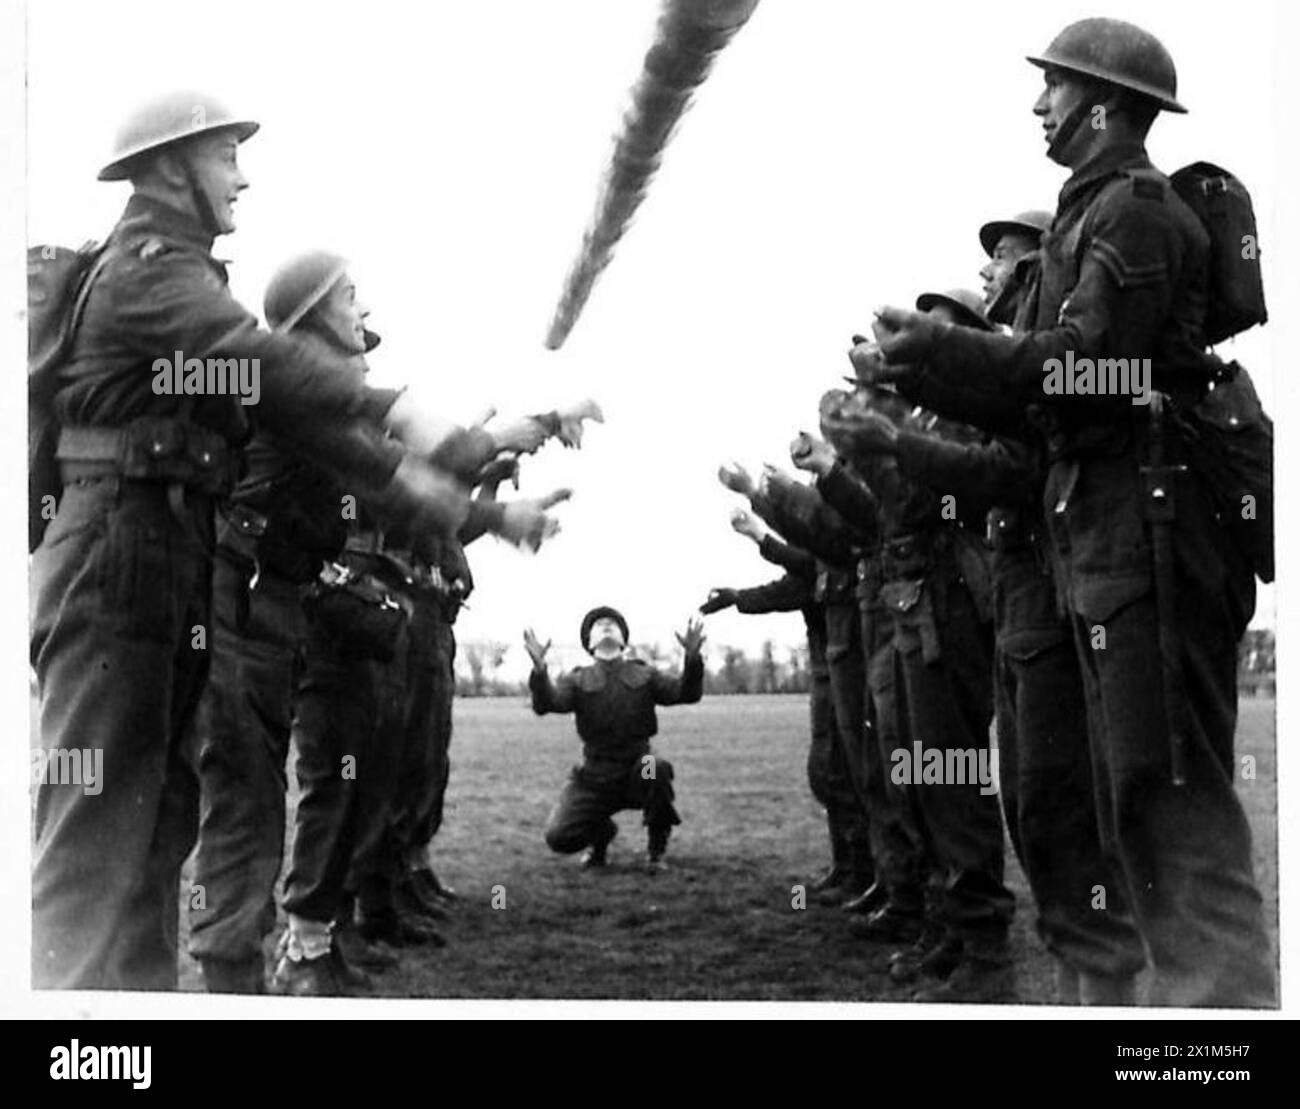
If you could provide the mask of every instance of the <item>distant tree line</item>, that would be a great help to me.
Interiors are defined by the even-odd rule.
[[[705,693],[709,695],[792,693],[805,693],[811,688],[807,647],[778,647],[770,640],[764,642],[755,657],[736,645],[713,646],[706,661]],[[472,641],[459,644],[456,669],[456,693],[462,697],[526,696],[526,680],[504,678],[500,673],[512,646],[498,641]],[[1241,692],[1254,696],[1274,696],[1276,689],[1275,666],[1275,635],[1271,629],[1251,629],[1246,633],[1239,647],[1238,681]],[[634,644],[634,653],[654,666],[671,668],[680,665],[679,651],[666,649],[659,643]],[[553,674],[587,659],[579,649],[573,648],[559,652],[552,662]]]
[[[778,647],[770,639],[761,645],[757,656],[751,656],[743,648],[727,645],[707,649],[704,691],[709,695],[791,693],[806,693],[811,688],[807,647]],[[512,646],[498,641],[470,641],[458,644],[456,667],[456,694],[462,697],[518,696],[527,694],[527,681],[502,676],[501,672]],[[634,644],[634,654],[654,666],[671,669],[680,665],[680,651],[666,649],[659,643]],[[552,661],[551,672],[555,674],[587,658],[572,649],[561,653]]]

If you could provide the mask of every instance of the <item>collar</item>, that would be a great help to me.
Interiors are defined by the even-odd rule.
[[[196,218],[152,197],[133,192],[115,231],[115,237],[132,237],[155,235],[168,241],[192,247],[210,255],[214,238],[199,222]]]
[[[1111,178],[1123,170],[1138,168],[1149,168],[1151,163],[1142,142],[1126,142],[1104,147],[1092,158],[1077,169],[1066,182],[1059,195],[1059,210],[1064,210],[1098,183]]]

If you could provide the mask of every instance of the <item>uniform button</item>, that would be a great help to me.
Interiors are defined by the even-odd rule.
[[[211,456],[210,452],[205,451],[200,456],[201,461],[205,466],[211,462]]]
[[[1236,427],[1240,422],[1237,417],[1230,417],[1228,421],[1229,426]]]
[[[163,450],[163,444],[157,440],[151,443],[151,450],[153,454],[161,454]]]
[[[1155,487],[1152,491],[1153,499],[1163,499],[1166,495],[1165,490],[1161,487]]]

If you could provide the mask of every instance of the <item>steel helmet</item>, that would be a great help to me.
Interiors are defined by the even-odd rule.
[[[342,256],[325,251],[312,251],[298,255],[281,266],[273,275],[264,294],[263,309],[268,325],[278,331],[290,331],[322,299],[346,272],[349,263]]]
[[[976,292],[966,289],[955,289],[942,293],[930,292],[920,295],[916,302],[916,310],[927,313],[932,307],[943,306],[953,309],[962,324],[984,330],[993,331],[994,327],[985,314],[983,306],[983,298]]]
[[[129,176],[131,162],[139,155],[185,138],[226,128],[234,129],[241,143],[257,131],[260,125],[255,121],[237,117],[222,103],[209,95],[192,91],[179,91],[166,94],[146,102],[129,115],[116,134],[110,161],[99,171],[98,179],[102,181],[120,180]]]
[[[588,642],[588,638],[596,621],[603,618],[611,619],[619,626],[623,634],[625,645],[629,638],[628,624],[622,614],[617,610],[608,606],[598,606],[587,613],[581,622],[580,639],[582,646],[590,653],[591,649]]]
[[[1187,109],[1176,100],[1177,82],[1174,61],[1166,48],[1154,35],[1128,22],[1106,18],[1088,18],[1071,24],[1059,33],[1042,55],[1026,58],[1033,64],[1042,68],[1057,68],[1109,83],[1136,93],[1155,102],[1164,110],[1183,114]]]
[[[979,240],[987,254],[992,257],[999,241],[1005,234],[1020,234],[1032,238],[1036,243],[1040,241],[1043,234],[1050,226],[1053,218],[1051,213],[1043,210],[1031,210],[1020,213],[1010,219],[990,221],[979,229]]]

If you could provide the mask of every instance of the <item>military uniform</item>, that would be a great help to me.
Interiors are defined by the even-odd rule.
[[[316,579],[325,560],[336,557],[346,537],[341,486],[318,467],[282,452],[270,435],[258,435],[247,449],[247,471],[220,520],[213,594],[212,669],[199,714],[201,813],[194,882],[205,893],[201,902],[191,904],[191,953],[201,962],[209,989],[260,993],[262,982],[262,940],[274,927],[274,891],[284,860],[286,769],[290,734],[308,654],[315,650],[302,603],[307,584]]]
[[[657,732],[656,706],[697,703],[702,695],[704,667],[701,655],[693,652],[686,655],[681,676],[674,677],[637,660],[622,657],[575,668],[553,682],[545,669],[534,668],[528,677],[533,709],[538,715],[573,712],[583,747],[583,764],[575,766],[545,829],[546,844],[555,852],[574,853],[592,846],[602,851],[618,830],[610,817],[621,809],[642,808],[652,858],[662,853],[672,828],[681,822],[674,803],[673,769],[669,761],[651,752],[650,740]]]
[[[1014,902],[1003,882],[1002,824],[996,798],[976,781],[931,783],[922,781],[914,747],[941,752],[947,766],[949,752],[970,752],[987,761],[992,710],[991,643],[977,566],[963,550],[971,541],[958,522],[944,516],[939,493],[905,478],[893,457],[867,454],[853,458],[854,473],[840,461],[818,480],[818,490],[846,519],[878,519],[880,545],[867,570],[879,574],[881,605],[887,614],[889,630],[869,662],[869,684],[881,741],[882,769],[905,798],[924,850],[919,857],[907,849],[905,831],[892,837],[904,848],[879,860],[889,892],[889,910],[898,917],[922,916],[922,880],[929,877],[930,917],[961,943],[968,957],[1005,962],[1005,937]],[[912,758],[911,781],[898,781],[899,752]],[[824,412],[844,396],[832,393],[822,402]],[[973,506],[958,503],[957,513],[973,513]]]
[[[110,238],[110,257],[89,296],[68,363],[61,370],[53,405],[64,429],[60,449],[65,486],[58,512],[32,562],[32,660],[40,687],[42,744],[48,749],[89,748],[104,751],[104,792],[92,797],[65,786],[43,785],[36,792],[33,981],[40,987],[171,988],[175,983],[179,868],[195,842],[199,787],[185,743],[207,673],[208,654],[194,636],[210,626],[214,501],[225,492],[229,449],[246,435],[246,411],[233,396],[167,396],[152,392],[152,361],[171,352],[261,360],[259,424],[379,488],[389,482],[402,453],[354,434],[359,422],[380,421],[397,394],[361,387],[291,338],[269,334],[229,295],[224,267],[210,256],[212,236],[191,217],[137,193]],[[446,502],[447,520],[463,520],[464,502]]]
[[[834,835],[843,839],[850,877],[838,894],[851,899],[866,892],[876,880],[870,805],[876,789],[871,773],[872,761],[867,749],[874,726],[866,696],[866,665],[857,592],[856,564],[859,545],[868,539],[874,522],[868,519],[853,526],[824,502],[814,489],[794,482],[777,482],[751,499],[756,513],[790,541],[818,556],[813,598],[822,605],[825,618],[828,683],[841,750],[858,801],[854,807],[837,809]]]
[[[1106,145],[1066,181],[1052,228],[1043,241],[1041,269],[1016,323],[1023,333],[1010,338],[950,328],[940,331],[920,371],[952,380],[982,379],[1011,404],[1013,420],[1030,407],[1040,410],[1051,459],[1043,500],[1051,568],[1070,626],[1083,677],[1100,831],[1106,851],[1118,860],[1137,921],[1155,966],[1154,1000],[1173,1005],[1271,1005],[1275,992],[1259,897],[1252,875],[1250,831],[1234,789],[1235,645],[1253,610],[1253,577],[1217,518],[1207,490],[1187,471],[1177,472],[1162,492],[1175,507],[1172,524],[1175,565],[1160,587],[1177,603],[1177,662],[1185,679],[1183,691],[1165,703],[1152,524],[1140,469],[1150,456],[1150,410],[1125,396],[1049,396],[1043,391],[1044,365],[1050,359],[1110,357],[1153,360],[1154,386],[1184,404],[1204,394],[1210,365],[1200,349],[1206,301],[1207,233],[1150,163],[1140,143]],[[1170,734],[1183,748],[1186,784],[1173,784]],[[1182,443],[1169,442],[1169,463],[1187,460]]]
[[[813,797],[826,809],[833,865],[818,887],[838,890],[849,880],[852,863],[849,831],[862,821],[864,815],[837,730],[829,667],[827,663],[825,606],[816,597],[817,562],[814,557],[767,534],[759,544],[761,554],[770,561],[787,569],[782,578],[762,586],[729,591],[731,600],[740,614],[760,614],[782,611],[799,611],[804,618],[809,656],[810,686],[810,743],[807,761],[807,776]]]

